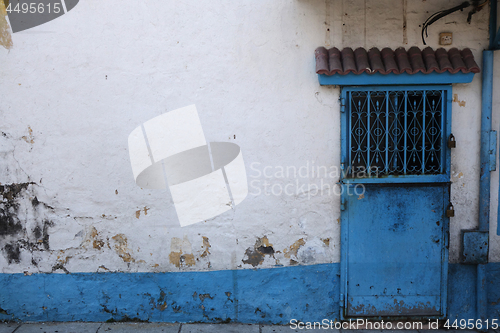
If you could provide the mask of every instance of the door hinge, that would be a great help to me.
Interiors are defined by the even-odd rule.
[[[343,211],[346,209],[346,204],[345,206],[346,201],[344,197],[342,195],[341,200],[340,208],[342,212]]]
[[[491,171],[495,171],[496,169],[496,156],[497,136],[497,132],[495,131],[490,131],[489,150],[489,170]]]
[[[341,293],[340,295],[340,299],[339,304],[340,308],[345,308],[345,299],[344,294]]]
[[[340,98],[340,110],[342,113],[345,112],[345,98]]]

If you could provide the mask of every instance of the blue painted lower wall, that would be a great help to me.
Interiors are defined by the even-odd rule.
[[[87,273],[65,274],[35,274],[27,277],[22,274],[0,274],[0,320],[39,321],[82,321],[135,320],[175,322],[202,322],[287,323],[292,319],[304,321],[320,321],[325,318],[338,319],[339,315],[340,265],[336,263],[318,265],[252,270],[235,270],[203,272],[149,273]],[[449,319],[476,318],[476,265],[449,264]],[[489,263],[488,268],[488,318],[500,318],[500,263]]]

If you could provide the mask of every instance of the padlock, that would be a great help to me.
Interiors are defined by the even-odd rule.
[[[448,145],[448,148],[456,148],[456,142],[455,138],[453,134],[450,134],[447,145]]]
[[[452,204],[453,203],[450,203],[447,208],[446,213],[446,217],[454,217],[455,215],[454,208]]]

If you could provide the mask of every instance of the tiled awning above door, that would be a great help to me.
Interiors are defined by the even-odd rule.
[[[464,83],[472,81],[473,75],[480,72],[480,68],[475,61],[472,51],[468,48],[461,50],[453,48],[448,51],[442,48],[435,50],[429,47],[421,50],[417,47],[411,47],[408,51],[401,47],[395,50],[388,48],[381,49],[373,48],[368,51],[363,48],[358,48],[354,51],[350,48],[345,48],[341,51],[335,47],[328,49],[320,47],[315,50],[316,62],[316,72],[320,77],[320,83],[340,85],[346,84],[373,84],[380,79],[382,84],[404,84],[411,83],[415,84],[450,83]]]

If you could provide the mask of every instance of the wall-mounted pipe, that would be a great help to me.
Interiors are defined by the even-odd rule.
[[[480,161],[481,165],[480,172],[480,186],[479,209],[479,231],[489,231],[490,193],[490,134],[492,126],[492,93],[493,71],[493,51],[489,50],[484,50],[483,54],[482,85],[481,127],[481,142]],[[477,309],[478,319],[487,320],[487,286],[485,282],[486,272],[486,264],[478,264],[477,269]]]
[[[479,209],[479,231],[489,231],[490,203],[490,167],[489,163],[490,159],[490,136],[492,125],[492,104],[493,82],[494,40],[496,36],[497,14],[497,0],[490,0],[490,23],[489,27],[490,33],[490,41],[489,50],[483,51],[482,85],[481,108],[481,139],[480,162],[480,186]],[[484,322],[487,318],[487,295],[486,272],[487,268],[486,264],[478,264],[477,269],[477,317]]]

